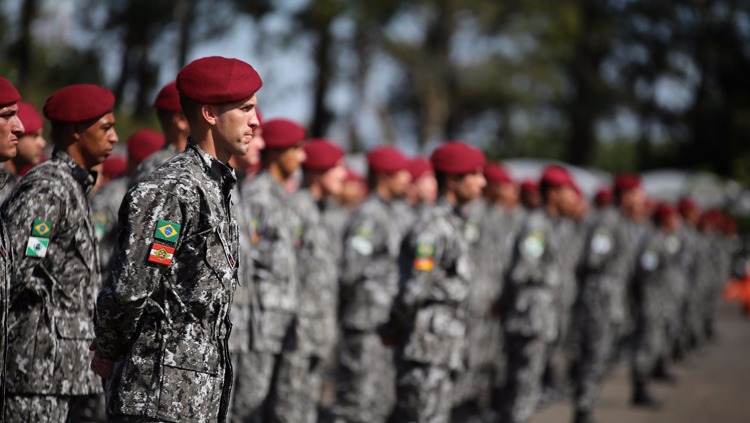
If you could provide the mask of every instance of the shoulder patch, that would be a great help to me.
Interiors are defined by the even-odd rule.
[[[598,254],[606,254],[610,252],[613,246],[612,238],[610,234],[609,230],[602,228],[596,230],[592,238],[591,243],[591,252]]]
[[[154,232],[154,238],[169,242],[176,243],[179,237],[181,225],[167,220],[158,220],[156,228]]]
[[[541,231],[535,230],[530,232],[522,242],[521,247],[522,253],[531,258],[536,259],[540,258],[543,254],[545,249],[545,239],[544,235]]]
[[[252,220],[251,225],[251,242],[253,245],[257,245],[260,241],[259,228],[260,223],[258,218],[254,217]]]
[[[47,220],[35,219],[32,225],[31,236],[36,237],[49,238],[51,231],[51,222]]]
[[[434,267],[434,262],[435,246],[433,243],[423,242],[419,242],[416,247],[415,257],[413,265],[413,269],[420,271],[431,271]]]
[[[25,256],[30,257],[38,258],[42,258],[46,256],[47,250],[49,243],[49,239],[40,237],[30,236],[27,243],[27,247],[25,252]]]
[[[174,248],[154,242],[151,247],[149,256],[147,261],[159,264],[169,266],[172,261],[174,252]]]
[[[647,250],[641,255],[640,259],[640,263],[643,269],[647,271],[654,271],[659,265],[659,258],[657,254],[651,250]]]

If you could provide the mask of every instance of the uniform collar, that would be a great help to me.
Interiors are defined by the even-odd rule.
[[[71,175],[82,187],[86,193],[90,192],[94,185],[98,176],[98,173],[93,171],[89,171],[80,166],[66,151],[56,148],[52,152],[52,160],[56,160],[64,164],[69,170]]]
[[[186,152],[197,156],[200,160],[204,170],[208,176],[219,184],[227,192],[232,190],[237,181],[236,175],[234,169],[230,166],[219,161],[219,160],[207,153],[196,145],[192,137],[189,137],[186,147]]]
[[[0,165],[0,188],[2,188],[8,183],[11,178],[11,176],[17,176],[12,174],[8,168],[1,164]]]

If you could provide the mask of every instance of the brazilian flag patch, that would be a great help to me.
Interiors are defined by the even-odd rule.
[[[413,265],[414,269],[421,271],[431,271],[434,267],[434,258],[435,248],[434,244],[430,243],[424,243],[422,242],[417,244],[416,251],[415,259]]]
[[[181,225],[170,221],[164,220],[158,220],[155,232],[154,233],[154,238],[169,242],[176,243],[179,237]]]
[[[51,231],[51,222],[47,220],[36,219],[33,221],[31,235],[32,237],[49,238]]]

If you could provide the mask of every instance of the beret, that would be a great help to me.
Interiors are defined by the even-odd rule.
[[[633,174],[620,174],[615,178],[613,190],[616,195],[620,195],[625,192],[630,190],[641,186],[640,179],[637,175]]]
[[[446,174],[461,175],[475,172],[482,169],[485,164],[485,157],[482,151],[477,148],[463,142],[455,141],[450,141],[442,144],[431,155],[430,160],[436,172],[440,172]]]
[[[25,102],[18,102],[18,116],[22,123],[25,129],[23,134],[33,134],[43,127],[43,120],[36,109],[33,104]]]
[[[157,95],[153,104],[154,109],[176,112],[182,111],[179,93],[176,86],[176,82],[172,81],[164,86]]]
[[[358,173],[350,167],[346,167],[346,174],[345,181],[350,182],[348,181],[364,182],[364,178]]]
[[[344,151],[337,145],[326,139],[312,139],[304,145],[304,150],[306,154],[306,158],[302,165],[302,169],[309,171],[325,171],[336,166],[344,156]]]
[[[159,132],[152,129],[140,129],[131,135],[127,140],[126,145],[128,156],[134,159],[139,163],[149,156],[163,147],[165,142],[164,136]]]
[[[520,188],[522,192],[538,192],[539,190],[539,185],[537,181],[529,179],[525,180],[521,183]]]
[[[273,119],[264,123],[263,128],[263,138],[268,149],[284,149],[293,147],[299,144],[305,140],[307,136],[306,131],[300,124],[288,119]]]
[[[497,163],[488,163],[484,168],[484,176],[488,182],[499,183],[513,183],[511,176],[503,166]]]
[[[432,172],[432,166],[429,160],[421,157],[415,157],[407,161],[407,170],[410,174],[413,181],[415,181],[426,174]]]
[[[367,154],[367,161],[369,170],[380,173],[394,173],[405,170],[407,169],[408,159],[397,148],[390,146],[380,146],[370,150]]]
[[[46,101],[43,107],[44,116],[53,122],[72,123],[84,122],[96,118],[98,118],[111,111],[115,102],[115,97],[108,89],[92,84],[78,84],[64,87],[51,95]]]
[[[262,87],[262,80],[253,67],[247,63],[238,59],[215,56],[211,56],[195,60],[187,65],[177,74],[176,87],[180,94],[197,102],[205,104],[222,104],[235,102],[252,97]]]
[[[118,155],[112,155],[106,159],[102,166],[102,173],[111,179],[114,179],[123,175],[127,172],[127,161],[124,156]]]
[[[594,200],[596,205],[600,207],[607,206],[612,204],[614,200],[612,191],[607,187],[602,187],[596,192]]]
[[[667,203],[659,203],[656,207],[653,213],[654,220],[658,223],[662,223],[671,217],[676,216],[677,212],[673,206]]]
[[[547,167],[543,170],[540,182],[541,185],[556,186],[575,186],[573,179],[568,171],[564,167],[557,165],[552,165]]]
[[[0,77],[0,106],[9,105],[18,102],[21,98],[20,94],[11,82],[5,78]]]
[[[679,200],[678,207],[678,212],[684,215],[688,213],[697,211],[699,210],[697,205],[693,199],[689,197],[683,197]]]

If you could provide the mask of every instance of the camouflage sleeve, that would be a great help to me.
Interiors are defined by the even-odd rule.
[[[387,250],[387,230],[373,216],[363,213],[357,213],[352,219],[346,231],[344,239],[341,282],[344,287],[352,286],[363,279],[368,278],[372,279],[385,278],[389,265],[382,265],[381,260],[393,260]]]
[[[585,271],[596,271],[602,269],[611,259],[618,249],[616,233],[605,225],[600,224],[593,226],[585,238],[584,253],[582,256],[583,260],[582,264]]]
[[[36,179],[32,181],[25,180],[19,188],[3,205],[2,216],[5,221],[14,256],[12,286],[12,296],[15,301],[28,296],[38,301],[46,301],[49,294],[47,284],[55,284],[55,276],[49,270],[47,250],[54,251],[67,248],[63,241],[58,241],[68,207],[58,183],[45,179]]]
[[[520,232],[515,243],[513,258],[508,275],[508,280],[511,284],[518,285],[523,285],[529,283],[543,283],[545,275],[543,263],[545,254],[548,254],[548,240],[545,231],[532,222],[528,222]]]
[[[186,210],[179,200],[177,194],[159,188],[151,184],[141,184],[129,193],[123,201],[119,213],[120,228],[112,273],[98,296],[95,329],[98,342],[98,352],[102,357],[115,359],[123,352],[123,346],[129,342],[135,333],[144,308],[158,287],[165,272],[175,270],[169,268],[186,264],[180,263],[172,263],[172,259],[186,235],[191,229],[185,220]]]

